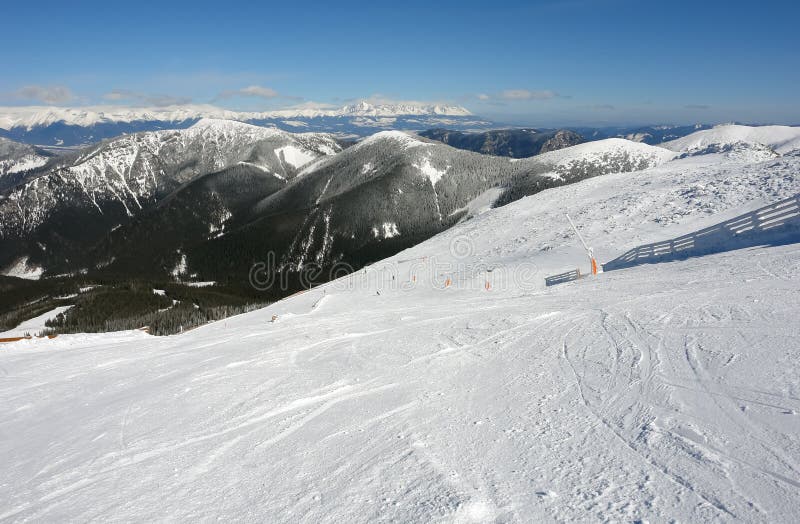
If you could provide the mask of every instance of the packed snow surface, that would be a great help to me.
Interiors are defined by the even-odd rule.
[[[562,214],[567,211],[603,261],[641,243],[673,237],[800,192],[800,158],[788,157],[748,164],[732,163],[719,154],[672,161],[641,172],[604,176],[544,192],[486,212],[422,244],[322,288],[176,336],[155,338],[139,332],[63,336],[4,345],[0,351],[0,463],[0,521],[190,521],[349,522],[730,521],[797,522],[800,516],[800,244],[762,247],[613,272],[544,290],[543,275],[589,264]]]

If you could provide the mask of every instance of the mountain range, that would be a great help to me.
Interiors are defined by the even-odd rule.
[[[295,273],[311,262],[326,268],[341,262],[357,267],[420,242],[487,207],[501,205],[548,188],[607,173],[637,170],[655,166],[675,156],[673,151],[620,139],[592,142],[520,160],[465,151],[399,131],[380,132],[348,147],[331,134],[307,133],[296,134],[227,120],[204,119],[187,129],[138,133],[111,140],[50,161],[47,165],[26,173],[24,181],[0,193],[0,264],[6,274],[31,277],[69,273],[165,276],[179,278],[245,282],[249,267],[275,253],[278,271]]]
[[[51,147],[70,147],[86,145],[125,134],[147,131],[188,128],[205,118],[234,120],[255,125],[280,129],[293,132],[331,132],[343,137],[359,137],[390,129],[418,130],[443,126],[460,129],[487,129],[493,125],[490,121],[473,115],[462,106],[404,103],[396,104],[371,104],[363,101],[355,104],[338,107],[306,107],[260,112],[231,111],[210,105],[191,105],[148,108],[133,108],[118,106],[98,106],[73,108],[37,106],[0,108],[0,136],[21,142]]]
[[[354,143],[326,133],[292,133],[230,120],[204,119],[186,129],[145,132],[118,137],[62,156],[47,157],[34,147],[2,141],[6,155],[0,159],[6,170],[0,195],[0,273],[31,278],[65,274],[83,274],[215,281],[244,285],[251,266],[275,254],[275,272],[297,275],[311,264],[327,269],[344,262],[354,269],[407,248],[489,208],[501,206],[546,189],[601,175],[650,169],[674,158],[713,153],[752,162],[794,153],[800,146],[799,128],[726,126],[700,131],[659,147],[619,138],[587,142],[521,159],[475,153],[403,131],[382,131]],[[539,133],[522,131],[540,151],[560,135],[575,138],[566,131]],[[558,140],[553,147],[570,142]]]
[[[713,127],[708,124],[593,127],[571,127],[552,129],[517,128],[474,115],[461,106],[414,103],[374,104],[362,101],[354,104],[336,107],[326,105],[256,112],[233,111],[210,105],[188,105],[142,108],[119,106],[54,107],[42,106],[0,107],[0,137],[60,152],[63,148],[74,149],[122,135],[138,132],[188,128],[204,118],[226,119],[293,132],[323,132],[335,134],[341,138],[355,139],[386,130],[402,130],[428,133],[429,138],[443,137],[450,145],[480,152],[485,143],[488,147],[484,152],[505,156],[524,157],[543,152],[539,145],[547,133],[568,132],[566,146],[576,143],[574,133],[589,141],[611,138],[622,138],[654,145]],[[480,132],[492,132],[481,141]],[[462,137],[453,132],[468,132]]]
[[[598,140],[606,138],[615,137],[654,145],[677,139],[699,131],[711,129],[713,126],[706,124],[695,124],[693,125],[665,125],[631,126],[589,127],[575,127],[570,129],[582,135],[585,140]]]

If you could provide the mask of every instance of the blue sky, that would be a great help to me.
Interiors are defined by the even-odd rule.
[[[0,105],[78,105],[121,104],[143,106],[176,103],[210,103],[234,109],[263,110],[310,103],[341,105],[354,99],[436,101],[463,105],[475,113],[511,123],[535,125],[567,124],[666,123],[739,121],[800,124],[800,40],[798,3],[789,1],[653,2],[626,0],[435,1],[371,2],[285,2],[255,6],[240,1],[123,3],[95,2],[7,2],[3,7],[2,74],[0,78]]]

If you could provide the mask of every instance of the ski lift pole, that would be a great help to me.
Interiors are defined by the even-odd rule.
[[[574,231],[581,242],[589,257],[591,265],[592,274],[597,275],[600,270],[593,253],[593,249],[589,247],[580,233],[569,215],[565,213],[565,215],[571,226]]]

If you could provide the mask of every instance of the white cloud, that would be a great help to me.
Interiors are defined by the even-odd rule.
[[[310,101],[305,101],[305,102],[289,106],[287,109],[321,109],[319,110],[332,109],[339,107],[329,103],[325,103]]]
[[[562,97],[562,95],[550,90],[507,89],[497,93],[480,93],[473,95],[477,100],[492,104],[498,104],[502,101],[516,101],[547,100]]]
[[[131,101],[148,105],[161,107],[165,106],[184,105],[192,102],[191,97],[182,97],[167,95],[154,95],[137,92],[125,89],[115,89],[110,92],[103,95],[103,99],[116,102],[123,101]]]
[[[264,98],[274,98],[279,96],[277,91],[271,88],[262,86],[254,85],[249,86],[239,90],[239,93],[246,96],[252,96]]]
[[[511,90],[506,90],[501,93],[500,97],[507,100],[545,100],[554,98],[558,96],[555,92],[548,90],[533,90],[535,91],[524,89],[509,89]]]
[[[273,99],[281,96],[277,91],[269,87],[253,85],[233,90],[226,90],[220,93],[217,97],[219,99],[224,99],[236,97],[254,97],[268,99]],[[284,97],[288,99],[293,97]]]
[[[52,86],[28,85],[8,94],[12,98],[23,100],[30,100],[50,104],[61,104],[75,100],[75,96],[69,88],[65,86],[56,85]]]
[[[128,98],[124,93],[118,90],[114,90],[114,91],[107,93],[103,95],[103,98],[107,100],[114,101],[122,100]]]

